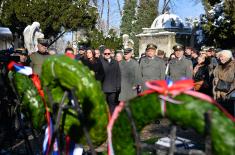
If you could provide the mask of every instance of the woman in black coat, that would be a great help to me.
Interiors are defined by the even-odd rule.
[[[203,56],[199,56],[197,62],[197,64],[194,68],[193,73],[193,79],[195,83],[194,89],[201,92],[209,95],[210,94],[209,87],[209,75],[208,62],[207,58],[206,58]]]
[[[92,49],[87,49],[85,53],[85,58],[82,60],[83,64],[87,66],[88,68],[94,72],[96,80],[100,81],[102,83],[104,79],[104,75],[105,77],[103,66],[99,58],[95,58],[95,51]]]

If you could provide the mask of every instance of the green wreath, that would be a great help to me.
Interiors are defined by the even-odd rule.
[[[85,115],[85,119],[89,132],[92,142],[96,147],[105,141],[107,137],[106,126],[108,123],[107,105],[104,98],[99,82],[95,81],[94,75],[90,72],[88,68],[79,63],[64,56],[57,56],[50,58],[44,62],[42,72],[42,81],[44,88],[46,87],[50,90],[53,99],[55,103],[60,103],[62,97],[65,90],[69,90],[74,89],[78,100]],[[204,134],[205,128],[204,114],[209,111],[212,111],[211,128],[211,137],[213,154],[218,155],[227,155],[234,153],[235,143],[235,127],[234,120],[229,119],[226,115],[213,104],[201,99],[185,94],[177,94],[174,99],[182,102],[180,105],[167,102],[167,109],[165,114],[168,119],[177,124],[193,128],[201,134]],[[132,99],[125,105],[130,111],[135,123],[137,131],[141,131],[144,126],[157,119],[162,117],[161,100],[158,93],[154,92],[154,93],[145,95]],[[112,129],[113,135],[112,134],[114,150],[116,154],[125,155],[136,154],[135,143],[132,133],[132,128],[127,114],[124,109],[120,114]],[[67,114],[65,121],[65,134],[67,134],[75,141],[79,143],[85,143],[85,138],[83,133],[82,135],[81,124],[78,120],[76,111],[70,110],[71,115]],[[28,108],[33,115],[32,119],[35,125],[39,122],[45,120],[39,115],[41,120],[36,116],[42,112],[42,108]],[[23,100],[24,97],[24,92],[32,86],[28,86],[30,82],[19,82],[18,91]],[[20,80],[27,81],[25,77],[21,76],[15,76],[17,82]],[[24,102],[27,102],[27,106],[32,104],[30,98],[26,98]]]

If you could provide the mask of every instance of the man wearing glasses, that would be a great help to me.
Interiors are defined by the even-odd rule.
[[[121,75],[119,66],[118,62],[111,57],[111,50],[109,49],[105,49],[103,53],[103,57],[101,60],[102,64],[104,69],[105,75],[102,87],[103,91],[104,92],[106,96],[106,100],[109,106],[110,113],[112,114],[116,106],[117,104],[118,106],[118,96],[120,92],[121,84]]]

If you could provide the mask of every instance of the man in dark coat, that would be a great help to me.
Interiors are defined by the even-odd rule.
[[[157,46],[153,44],[148,44],[146,48],[146,57],[143,57],[140,62],[140,68],[143,80],[143,82],[145,82],[151,80],[164,80],[165,78],[165,68],[166,68],[164,60],[161,59],[155,56],[156,54]],[[143,89],[145,90],[147,89],[144,83],[143,85]]]
[[[116,106],[117,104],[118,106],[118,96],[120,92],[121,84],[121,75],[119,65],[117,61],[111,58],[111,50],[109,49],[105,49],[103,53],[103,58],[101,58],[101,61],[104,69],[105,77],[104,79],[102,89],[103,87],[103,92],[104,92],[106,96],[106,100],[109,106],[110,113],[112,114]]]
[[[139,89],[142,83],[141,73],[140,72],[139,63],[135,60],[131,58],[131,57],[133,53],[131,48],[128,48],[124,50],[124,60],[120,61],[119,66],[120,66],[121,74],[121,92],[119,96],[119,100],[121,101],[125,101],[137,96],[137,89]]]
[[[184,49],[182,45],[175,45],[173,48],[173,49],[175,53],[176,58],[171,60],[169,63],[169,73],[170,79],[174,81],[179,80],[183,78],[185,78],[192,79],[193,73],[192,61],[185,58],[184,53]]]

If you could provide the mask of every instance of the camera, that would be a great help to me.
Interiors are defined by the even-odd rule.
[[[11,56],[13,55],[10,55],[14,53],[14,49],[12,48],[4,50],[0,50],[0,63],[2,64],[3,63],[7,63],[11,61],[15,61],[16,62],[20,61],[20,57],[18,56]]]

